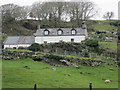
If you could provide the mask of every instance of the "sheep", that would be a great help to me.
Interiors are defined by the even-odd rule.
[[[105,83],[110,83],[112,81],[110,80],[104,80]]]

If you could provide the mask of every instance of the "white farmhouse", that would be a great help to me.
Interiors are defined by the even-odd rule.
[[[8,36],[4,43],[4,48],[12,48],[17,47],[15,48],[22,47],[29,47],[31,44],[36,43],[42,44],[45,43],[54,43],[62,41],[67,42],[75,42],[80,43],[80,42],[85,40],[88,36],[86,26],[83,22],[83,24],[81,28],[47,28],[43,29],[43,27],[41,30],[40,26],[39,24],[37,31],[36,32],[36,34],[35,32],[33,36]]]
[[[40,43],[38,44],[47,43],[54,43],[62,41],[67,42],[75,42],[79,43],[87,38],[88,34],[87,36],[87,30],[85,25],[81,28],[51,28],[41,29],[39,25],[37,32],[36,30],[36,33],[34,33],[35,39],[35,43]]]

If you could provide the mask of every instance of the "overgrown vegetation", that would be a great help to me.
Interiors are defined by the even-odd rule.
[[[67,42],[69,43],[64,42],[52,43],[40,44],[36,44],[36,43],[31,45],[28,49],[34,51],[42,52],[46,53],[50,53],[64,55],[69,55],[81,57],[88,57],[88,58],[92,56],[94,56],[91,58],[100,58],[107,57],[105,58],[109,57],[114,58],[115,56],[115,42],[113,45],[111,41],[111,47],[107,48],[109,46],[105,46],[105,44],[101,42],[99,42],[99,44],[97,39],[89,39],[81,43],[75,43]],[[108,48],[112,48],[113,46],[114,51],[111,49]],[[93,54],[95,55],[92,55]]]
[[[97,48],[98,46],[98,40],[94,39],[89,39],[85,41],[85,45],[91,47]]]
[[[40,49],[39,44],[38,43],[34,43],[29,47],[28,48],[29,50],[34,51],[39,51]]]

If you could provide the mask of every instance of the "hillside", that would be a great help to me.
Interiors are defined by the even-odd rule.
[[[32,26],[34,26],[34,23],[33,22],[32,23],[29,21],[24,20],[24,21],[16,21],[12,23],[6,23],[6,24],[3,24],[3,30],[2,31],[4,33],[10,36],[18,35],[19,36],[19,35],[32,35],[34,31],[34,29],[33,28],[31,28]],[[31,26],[31,27],[30,26]]]
[[[90,29],[90,28],[94,30],[95,31],[108,31],[115,32],[116,31],[117,33],[117,25],[116,27],[117,20],[115,21],[116,20],[111,21],[107,20],[95,20],[97,21],[93,21],[95,22],[90,25],[89,26],[89,21],[88,24],[88,29]],[[91,22],[91,21],[90,20],[90,22]]]
[[[49,21],[44,21],[28,20],[22,20],[18,21],[15,21],[11,23],[3,23],[3,33],[4,33],[10,36],[11,35],[32,35],[35,31],[36,33],[37,25],[40,24],[41,26],[41,28],[52,28],[56,27],[56,24],[52,23],[52,20],[51,22]],[[110,21],[102,20],[104,21],[100,20],[87,20],[89,21],[85,21],[87,22],[88,32],[93,31],[116,31],[117,27],[112,25],[110,25]],[[76,27],[78,26],[74,25],[75,22],[74,21],[70,22],[65,22],[61,21],[58,26],[61,27],[68,28],[66,27],[73,28],[71,27]],[[111,21],[114,23],[116,23],[116,21]]]

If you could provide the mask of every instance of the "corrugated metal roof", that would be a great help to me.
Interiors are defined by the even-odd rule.
[[[71,35],[71,31],[73,28],[51,28],[47,29],[47,31],[48,29],[50,33],[48,34],[51,36],[58,35],[57,31],[60,29],[64,32],[63,33],[62,35],[67,36],[67,35]],[[75,34],[78,35],[86,35],[86,29],[78,28],[74,28],[75,29],[77,33]],[[39,31],[38,29],[34,35],[37,36],[44,36],[44,30],[46,30],[46,29],[40,29]]]
[[[12,45],[25,44],[31,44],[35,42],[35,40],[34,36],[8,36],[4,43],[4,44],[8,45]]]

